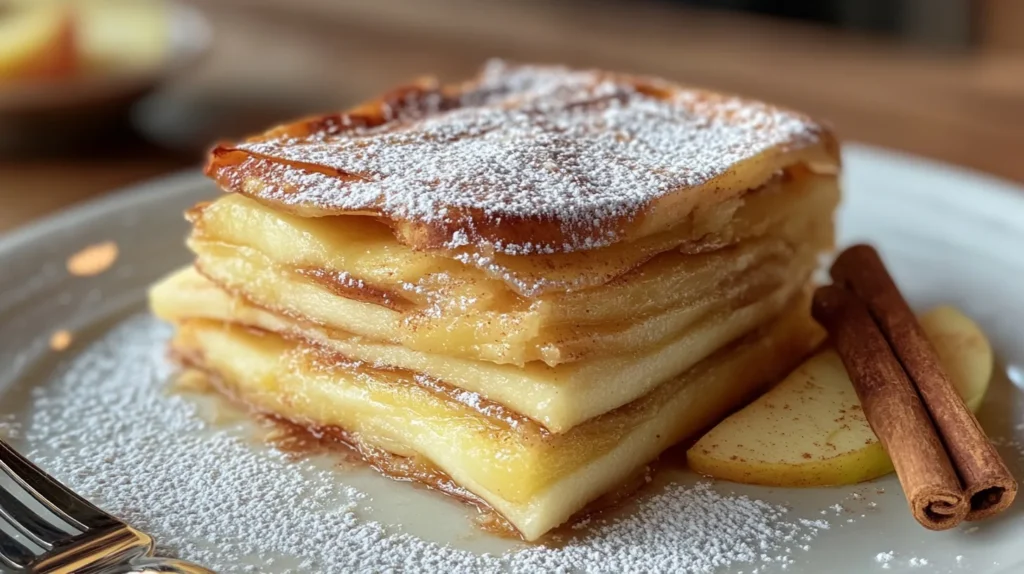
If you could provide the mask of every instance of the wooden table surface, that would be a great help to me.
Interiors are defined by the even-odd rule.
[[[215,45],[205,62],[169,89],[168,98],[194,102],[218,101],[223,113],[208,114],[222,119],[230,110],[238,111],[238,121],[193,126],[194,150],[211,138],[238,130],[257,129],[267,122],[266,112],[250,125],[243,122],[249,108],[276,100],[293,113],[343,107],[409,78],[431,72],[450,80],[469,75],[489,56],[596,66],[662,75],[678,81],[732,91],[794,107],[831,122],[844,138],[884,146],[978,169],[1024,183],[1024,54],[984,52],[965,54],[937,53],[806,25],[717,13],[681,11],[663,4],[639,2],[603,4],[572,2],[445,0],[291,0],[195,0],[215,26]],[[13,228],[69,203],[176,169],[198,165],[202,154],[151,152],[100,155],[86,159],[0,159],[0,230]]]

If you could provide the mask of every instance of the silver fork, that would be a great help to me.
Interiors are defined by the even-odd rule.
[[[178,560],[152,557],[154,542],[151,537],[102,511],[45,473],[0,439],[0,572],[63,574],[118,574],[141,573],[212,574],[210,570]]]

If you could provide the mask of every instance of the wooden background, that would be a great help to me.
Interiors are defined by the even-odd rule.
[[[215,29],[215,43],[208,57],[166,91],[168,100],[186,104],[177,140],[189,140],[184,150],[169,151],[148,147],[75,159],[0,159],[0,230],[12,228],[69,203],[172,170],[199,164],[204,142],[303,112],[343,107],[424,72],[454,80],[471,73],[489,56],[596,66],[662,75],[678,81],[732,91],[799,108],[833,123],[844,138],[892,148],[971,167],[1024,183],[1024,2],[1016,0],[979,1],[981,46],[969,53],[940,53],[877,38],[858,37],[814,26],[720,13],[682,11],[662,3],[479,0],[193,0],[207,14]],[[189,104],[206,114],[189,125]]]

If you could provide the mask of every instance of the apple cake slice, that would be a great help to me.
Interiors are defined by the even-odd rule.
[[[185,366],[207,373],[222,392],[256,410],[340,437],[387,474],[412,478],[495,510],[528,540],[536,539],[623,482],[673,444],[712,424],[788,371],[823,338],[809,314],[808,292],[818,259],[833,246],[833,213],[838,202],[838,148],[830,131],[801,114],[727,95],[684,87],[651,78],[598,71],[492,62],[476,79],[450,87],[427,81],[403,87],[347,112],[305,119],[212,151],[207,172],[228,194],[188,212],[195,263],[152,288],[152,310],[178,327],[171,347]]]

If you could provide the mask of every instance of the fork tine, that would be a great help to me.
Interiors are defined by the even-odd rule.
[[[5,571],[19,571],[23,569],[35,558],[35,554],[27,547],[7,533],[2,529],[0,529],[0,570]],[[0,518],[0,522],[6,523],[6,519]]]
[[[5,470],[25,491],[59,517],[65,520],[71,525],[83,531],[120,525],[120,522],[72,492],[26,459],[0,439],[0,470]]]
[[[5,518],[23,534],[29,538],[35,543],[40,545],[47,549],[52,548],[55,543],[68,538],[70,534],[55,527],[48,521],[20,501],[10,492],[0,485],[0,517]]]

